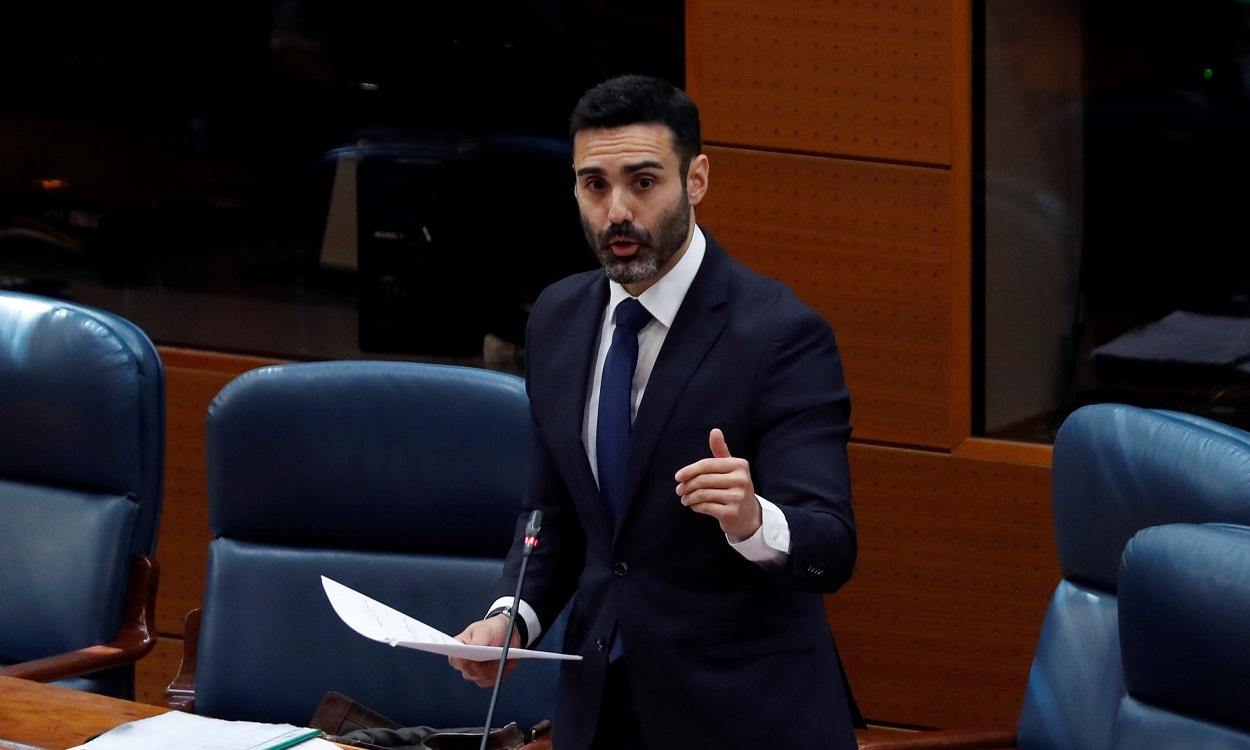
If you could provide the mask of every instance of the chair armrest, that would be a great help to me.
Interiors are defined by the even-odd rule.
[[[0,669],[0,676],[20,678],[40,682],[51,682],[93,673],[101,670],[134,663],[151,651],[157,640],[155,621],[155,605],[159,571],[156,561],[146,556],[136,555],[131,562],[126,601],[120,630],[110,642],[12,665]]]
[[[195,677],[197,662],[198,639],[201,622],[201,608],[188,611],[185,621],[183,657],[178,672],[165,691],[165,704],[171,709],[194,713],[195,693]]]
[[[859,750],[1010,750],[1016,747],[1016,734],[1014,730],[972,730],[952,729],[911,732],[877,729],[856,731]]]

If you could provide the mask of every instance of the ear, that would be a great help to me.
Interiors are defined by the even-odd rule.
[[[708,188],[709,162],[707,155],[701,153],[692,158],[687,175],[687,193],[691,207],[698,205],[703,198]]]

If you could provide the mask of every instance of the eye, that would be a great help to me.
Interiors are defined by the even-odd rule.
[[[643,190],[648,190],[656,184],[656,181],[653,177],[644,175],[638,178],[635,183],[636,187]]]
[[[587,191],[597,192],[603,189],[605,185],[604,180],[597,177],[591,177],[584,181],[583,186]]]

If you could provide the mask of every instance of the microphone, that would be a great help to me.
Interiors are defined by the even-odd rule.
[[[509,609],[508,621],[494,684],[479,749],[486,750],[494,714],[512,637],[514,633],[516,620],[523,585],[529,560],[534,550],[538,545],[538,536],[541,529],[543,513],[539,510],[534,510],[529,517],[524,533],[522,558],[512,605]]]

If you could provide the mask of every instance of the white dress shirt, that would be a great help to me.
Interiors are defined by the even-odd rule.
[[[636,298],[653,317],[638,333],[638,358],[632,385],[631,420],[635,418],[653,368],[679,309],[702,263],[706,249],[706,240],[700,228],[696,226],[685,253],[672,269]],[[598,481],[596,440],[601,376],[615,327],[615,311],[619,303],[632,296],[620,283],[609,281],[609,301],[602,314],[602,322],[585,404],[582,439],[592,471]],[[790,552],[790,531],[784,514],[776,505],[757,495],[762,511],[762,525],[751,537],[739,540],[725,536],[731,547],[745,558],[766,567],[778,567],[784,564]],[[541,624],[532,608],[522,599],[517,612],[525,620],[531,643],[540,636]],[[502,597],[492,604],[491,609],[510,606],[513,597]],[[679,502],[674,492],[673,501]]]

